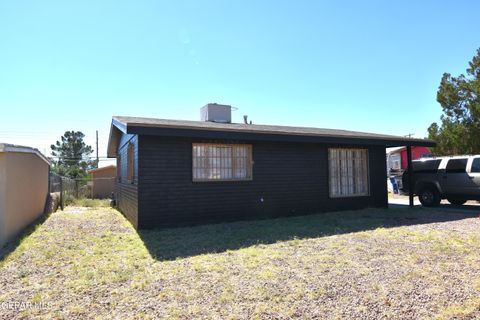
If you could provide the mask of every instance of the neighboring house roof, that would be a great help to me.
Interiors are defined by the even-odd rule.
[[[110,158],[116,156],[116,147],[119,142],[120,133],[129,134],[139,134],[164,136],[193,137],[209,139],[218,139],[223,138],[227,139],[264,140],[300,142],[318,142],[329,143],[397,146],[412,145],[423,146],[436,146],[434,141],[422,139],[415,139],[389,135],[342,130],[307,127],[300,127],[231,123],[223,123],[199,121],[174,120],[136,117],[113,116],[107,154]]]
[[[93,173],[102,171],[113,168],[115,169],[117,167],[114,165],[108,165],[108,166],[96,168],[86,171],[89,173]]]
[[[5,152],[5,153],[9,152],[18,153],[28,153],[37,155],[38,157],[44,161],[50,166],[50,162],[48,158],[44,155],[37,149],[30,147],[11,144],[5,143],[0,143],[0,153]]]

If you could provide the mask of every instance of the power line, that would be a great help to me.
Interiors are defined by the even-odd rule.
[[[110,161],[115,161],[115,158],[111,158],[107,159],[99,159],[99,162]],[[86,161],[88,160],[80,159],[82,160],[74,159],[66,159],[67,160],[69,160],[76,161],[74,160],[83,161],[81,160]],[[49,158],[54,161],[55,161],[60,159],[53,159]],[[64,160],[66,160],[64,159],[62,159]]]
[[[56,156],[52,155],[47,157],[54,158],[71,159],[96,159],[96,156],[90,156],[74,157],[68,157]],[[109,158],[111,157],[105,156],[99,156],[99,158]]]

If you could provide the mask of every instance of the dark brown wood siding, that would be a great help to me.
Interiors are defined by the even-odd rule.
[[[173,138],[149,136],[141,136],[139,147],[139,215],[138,224],[140,228],[168,227],[247,219],[253,219],[314,213],[327,211],[387,206],[385,147],[379,146],[360,146],[356,145],[343,147],[364,147],[369,149],[370,185],[370,196],[330,199],[328,187],[328,145],[309,143],[247,141],[219,141],[184,138]],[[192,182],[192,146],[193,142],[250,143],[253,147],[253,181],[217,182]]]
[[[117,207],[136,228],[138,225],[138,140],[139,140],[137,135],[123,135],[120,141],[118,150],[117,151],[117,164],[120,175],[116,177],[116,186],[115,190],[116,195]],[[127,180],[128,145],[133,144],[133,159],[134,177],[133,181]]]

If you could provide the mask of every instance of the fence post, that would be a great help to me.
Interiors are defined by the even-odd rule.
[[[51,167],[49,166],[48,182],[48,194],[50,194],[52,190],[51,185]]]
[[[75,180],[75,187],[76,199],[80,198],[79,197],[79,181],[77,180]]]
[[[60,177],[60,205],[63,212],[64,208],[64,204],[63,187],[63,179],[64,178]]]

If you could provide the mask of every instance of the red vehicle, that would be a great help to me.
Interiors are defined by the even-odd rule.
[[[406,147],[399,147],[395,148],[387,148],[387,170],[400,173],[407,169],[408,164],[407,163],[407,154]],[[433,157],[428,147],[422,147],[412,146],[412,159],[415,160],[422,158],[428,158]]]

